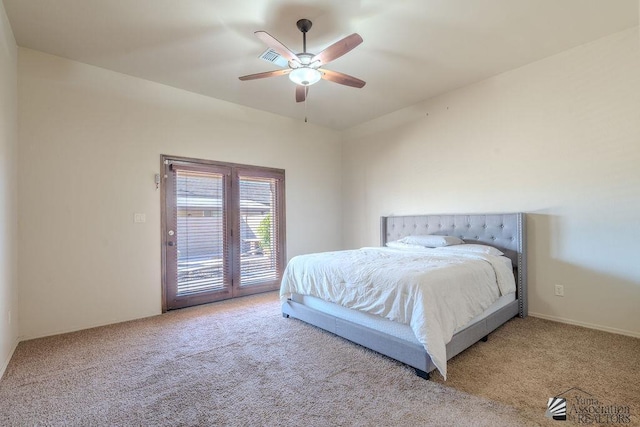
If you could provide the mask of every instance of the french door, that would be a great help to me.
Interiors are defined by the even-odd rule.
[[[285,260],[284,170],[167,156],[162,156],[163,181],[162,206],[163,311],[276,289],[279,287]]]

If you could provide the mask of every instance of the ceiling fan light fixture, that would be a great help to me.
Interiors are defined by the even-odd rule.
[[[312,85],[316,83],[321,79],[322,73],[316,69],[307,67],[301,67],[293,70],[289,73],[290,80],[298,85],[307,86]]]

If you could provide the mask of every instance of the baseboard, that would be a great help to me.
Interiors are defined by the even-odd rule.
[[[539,318],[558,322],[602,331],[616,334],[628,336],[636,338],[640,338],[640,332],[631,331],[603,326],[584,322],[582,322],[564,318],[537,313],[529,312],[530,316]]]
[[[0,378],[1,380],[3,376],[10,361],[11,360],[19,342],[19,341],[20,340],[16,339],[8,356],[6,360],[2,361],[2,365],[0,367]]]

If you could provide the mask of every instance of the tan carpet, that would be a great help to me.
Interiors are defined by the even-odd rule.
[[[275,292],[172,312],[156,317],[20,343],[0,383],[0,426],[62,425],[95,426],[165,425],[312,426],[396,426],[461,425],[478,426],[561,425],[544,417],[547,399],[573,386],[620,405],[632,405],[632,422],[638,422],[639,340],[535,319],[515,319],[491,335],[488,343],[479,343],[449,363],[450,380],[424,381],[403,365],[296,320],[282,318]]]
[[[573,424],[586,424],[587,418],[578,419],[577,412],[585,408],[615,405],[629,408],[630,422],[604,422],[606,417],[591,425],[640,425],[640,339],[534,318],[529,316],[525,319],[515,318],[491,334],[488,343],[478,343],[459,356],[451,360],[448,366],[449,374],[446,384],[438,374],[433,376],[433,380],[459,390],[490,399],[518,408],[523,416],[546,425],[558,425],[557,421],[549,420],[540,421],[539,415],[546,410],[547,399],[574,388],[566,396],[569,413],[575,408]],[[576,398],[590,398],[599,401],[598,405],[580,404]]]

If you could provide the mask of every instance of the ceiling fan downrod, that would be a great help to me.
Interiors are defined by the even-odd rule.
[[[303,33],[303,53],[306,53],[306,34],[310,29],[312,27],[312,23],[310,20],[306,19],[299,19],[296,24],[298,29]]]

